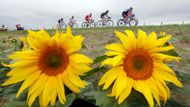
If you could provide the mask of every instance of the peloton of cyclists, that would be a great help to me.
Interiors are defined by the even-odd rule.
[[[125,10],[122,12],[122,16],[125,21],[129,19],[128,18],[132,15],[133,8],[131,6],[130,8]]]

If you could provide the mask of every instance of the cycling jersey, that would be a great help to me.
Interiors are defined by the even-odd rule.
[[[59,18],[58,23],[61,23],[61,20]]]
[[[128,10],[122,12],[122,14],[123,18],[127,17],[132,11],[131,12],[128,8]]]
[[[127,15],[128,17],[129,10],[129,8],[127,11],[123,11],[122,14],[122,15],[124,19]]]
[[[108,16],[108,12],[103,12],[100,16],[101,18],[105,18],[103,17]]]
[[[89,15],[88,14],[85,18],[86,21],[90,21],[91,20],[91,16]]]

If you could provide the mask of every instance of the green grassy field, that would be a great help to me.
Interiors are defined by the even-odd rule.
[[[179,53],[182,58],[181,62],[177,65],[179,65],[181,69],[185,69],[184,72],[190,73],[190,65],[187,63],[190,62],[190,24],[186,24],[188,25],[173,25],[157,26],[129,27],[115,27],[95,28],[85,29],[81,28],[77,29],[73,29],[73,31],[72,31],[74,35],[81,35],[85,37],[84,42],[84,43],[86,46],[87,47],[81,51],[88,55],[92,58],[95,58],[96,56],[103,55],[105,49],[104,48],[105,45],[114,42],[118,42],[118,38],[116,37],[114,32],[115,30],[122,31],[129,29],[135,31],[137,34],[138,29],[140,29],[145,31],[148,33],[155,31],[158,34],[163,31],[167,33],[167,34],[171,34],[173,36],[172,41],[173,42],[177,52],[179,52]],[[3,44],[1,43],[4,41],[10,41],[11,39],[15,39],[19,40],[19,37],[23,36],[27,36],[27,31],[9,31],[7,32],[0,32],[0,51],[3,51],[10,48],[15,45],[10,45],[8,42]],[[47,30],[49,34],[53,35],[55,32],[55,30]],[[65,29],[61,30],[61,31],[65,32]]]
[[[81,28],[77,29],[73,29],[72,31],[74,35],[81,35],[85,37],[84,42],[84,43],[86,47],[81,50],[81,52],[89,56],[93,59],[94,59],[98,56],[103,55],[105,51],[104,47],[107,43],[108,44],[116,42],[119,42],[118,38],[116,37],[114,32],[115,30],[122,31],[123,31],[127,29],[133,30],[136,34],[138,30],[139,29],[143,30],[149,33],[154,31],[158,34],[163,31],[173,36],[171,41],[176,48],[176,52],[180,55],[181,59],[181,61],[180,62],[175,64],[177,66],[173,66],[174,71],[177,71],[185,73],[190,74],[190,24],[186,24],[188,25],[173,25],[157,26],[127,27],[115,27],[95,28],[83,29]],[[6,57],[8,55],[16,50],[19,50],[19,46],[20,44],[15,43],[11,43],[11,39],[15,39],[19,41],[19,37],[23,36],[27,36],[27,31],[8,31],[6,32],[0,32],[0,61],[2,62],[6,62],[8,61]],[[172,92],[172,97],[181,103],[190,107],[190,96],[188,95],[177,92]],[[88,78],[87,79],[92,82],[96,84],[100,77],[104,73],[99,73],[95,74]],[[7,101],[5,100],[4,99],[3,89],[1,86],[0,91],[0,106],[5,102]],[[5,72],[2,73],[3,70],[0,67],[2,75],[0,76],[0,83],[1,83],[5,80],[1,78],[5,78]],[[46,30],[52,35],[55,33],[55,30]],[[185,87],[189,87],[189,90],[190,88],[190,84],[186,83],[188,84],[184,84]],[[61,31],[65,32],[65,28]],[[93,65],[96,66],[98,65]]]

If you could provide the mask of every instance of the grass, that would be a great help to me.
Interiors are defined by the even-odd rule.
[[[182,59],[179,64],[178,62],[176,65],[173,69],[177,71],[188,73],[190,74],[190,69],[189,65],[190,61],[190,24],[185,24],[187,25],[174,25],[154,26],[149,26],[129,27],[110,27],[96,28],[92,28],[82,29],[84,28],[73,29],[72,32],[76,35],[81,35],[85,36],[84,43],[86,46],[86,48],[82,49],[81,52],[89,56],[93,59],[98,56],[103,55],[105,51],[104,46],[111,43],[115,42],[119,42],[118,38],[116,37],[114,32],[115,30],[122,31],[122,32],[127,29],[134,30],[136,34],[138,30],[139,29],[143,30],[149,33],[155,31],[158,35],[162,31],[166,32],[167,34],[171,34],[173,37],[173,43],[176,48],[176,50],[179,54]],[[15,44],[10,42],[11,39],[17,39],[17,41],[20,36],[25,36],[27,35],[27,31],[8,31],[4,32],[0,32],[0,53],[1,57],[0,60],[2,61],[6,61],[6,56],[16,50],[19,48],[15,48]],[[187,95],[175,93],[177,94],[172,93],[172,97],[176,97],[176,99],[188,106],[190,106],[190,99]],[[99,74],[92,75],[91,79],[89,80],[93,81],[97,82],[97,81],[103,73],[99,73]],[[49,34],[53,35],[55,32],[55,30],[51,29],[47,30]],[[190,86],[190,84],[186,84],[185,86]],[[65,32],[65,28],[61,31]]]

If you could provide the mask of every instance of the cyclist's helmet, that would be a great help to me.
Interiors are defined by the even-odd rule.
[[[131,7],[128,9],[131,11],[134,9]]]
[[[107,9],[105,13],[108,13],[110,11],[108,10]]]

